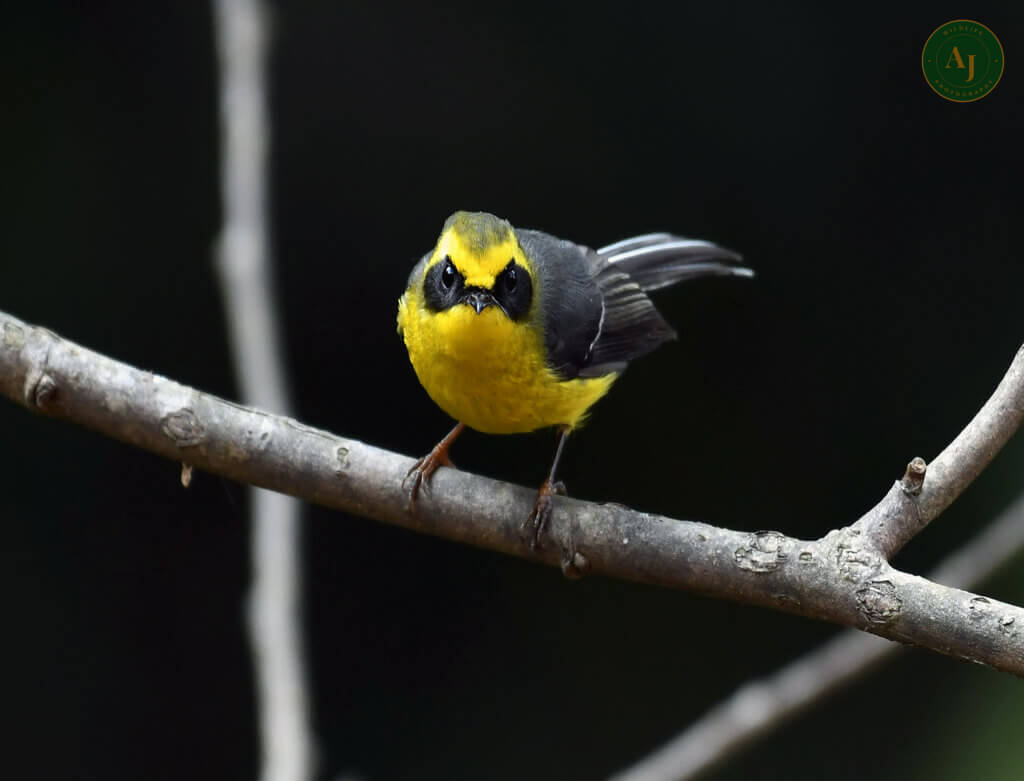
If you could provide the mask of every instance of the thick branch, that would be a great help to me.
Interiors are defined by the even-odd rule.
[[[945,510],[985,468],[1024,421],[1024,346],[1017,353],[1009,369],[991,397],[958,436],[928,465],[918,457],[910,463],[902,480],[896,483],[885,497],[855,524],[854,528],[862,533],[865,542],[888,560],[929,523]]]
[[[576,568],[598,574],[687,589],[846,625],[1024,676],[1024,609],[986,599],[895,570],[854,528],[837,529],[818,541],[800,541],[775,532],[746,533],[636,512],[614,505],[597,505],[557,496],[546,548],[535,555],[520,541],[518,530],[536,498],[532,490],[445,468],[434,476],[431,493],[420,498],[415,514],[409,513],[402,481],[412,462],[409,458],[305,426],[293,420],[236,405],[94,353],[0,313],[0,392],[31,409],[76,422],[152,452],[228,477],[418,531],[557,565],[572,534],[577,551]]]

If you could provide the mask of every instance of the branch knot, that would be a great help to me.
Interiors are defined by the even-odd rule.
[[[896,588],[890,580],[874,580],[857,590],[856,597],[859,610],[869,623],[876,624],[888,624],[900,617],[903,607],[903,600],[897,595]]]
[[[206,428],[192,409],[185,407],[164,416],[161,421],[161,430],[180,448],[191,447],[200,444],[206,437]]]
[[[909,496],[914,497],[920,495],[926,475],[927,465],[924,459],[920,457],[915,457],[908,464],[901,482],[901,486],[904,493]]]
[[[746,544],[737,549],[734,553],[735,562],[738,567],[745,570],[761,574],[775,571],[787,557],[786,544],[786,537],[779,532],[771,531],[759,531],[750,535]]]

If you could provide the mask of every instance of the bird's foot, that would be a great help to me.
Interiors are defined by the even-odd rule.
[[[541,486],[533,509],[521,527],[521,535],[524,541],[528,542],[532,551],[541,549],[541,538],[549,522],[552,510],[552,500],[553,490],[550,480],[546,480]]]
[[[545,480],[539,490],[536,502],[533,509],[521,527],[521,535],[524,541],[528,542],[532,551],[542,549],[541,540],[550,520],[553,505],[552,497],[556,495],[566,496],[566,489],[564,483],[559,481],[553,483],[549,480]]]
[[[545,481],[540,488],[534,508],[521,527],[521,537],[529,544],[532,551],[542,550],[541,540],[548,527],[553,507],[552,496],[566,496],[565,483]],[[577,550],[576,539],[578,532],[578,522],[574,517],[570,522],[565,545],[562,550],[561,569],[564,576],[569,579],[580,579],[589,571],[590,564],[586,557]]]
[[[432,449],[430,453],[416,461],[407,473],[402,486],[408,486],[409,497],[407,510],[411,513],[421,488],[424,493],[429,493],[430,479],[436,470],[441,466],[454,466],[448,454],[448,448],[442,443]]]

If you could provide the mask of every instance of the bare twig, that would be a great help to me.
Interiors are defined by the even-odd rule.
[[[818,541],[801,541],[776,532],[746,533],[636,512],[616,505],[599,505],[556,496],[546,548],[534,554],[519,539],[520,523],[534,505],[534,491],[443,467],[434,475],[431,495],[419,498],[414,515],[407,511],[408,497],[401,484],[413,460],[352,440],[344,439],[262,411],[236,405],[120,363],[0,313],[0,392],[30,409],[77,422],[140,447],[211,472],[408,528],[558,566],[573,534],[578,570],[691,590],[846,625],[1024,676],[1024,609],[989,599],[981,613],[977,596],[893,569],[855,527],[837,528]]]
[[[679,781],[694,778],[746,745],[781,725],[816,702],[836,691],[902,650],[902,646],[853,630],[846,630],[817,649],[789,663],[767,677],[745,684],[673,739],[634,765],[613,777],[617,781]],[[941,563],[930,576],[934,581],[964,589],[979,582],[1012,559],[1024,546],[1024,498],[1023,494],[1000,514],[998,518],[968,544]],[[983,620],[989,606],[984,597],[976,597],[970,608]]]
[[[266,109],[265,67],[268,13],[260,0],[214,0],[215,24],[221,71],[222,170],[221,174],[224,226],[217,253],[230,340],[244,400],[264,408],[286,413],[290,408],[270,277],[266,199],[267,195],[266,153],[270,135]],[[299,564],[299,503],[286,496],[255,488],[252,492],[252,583],[249,600],[249,622],[257,685],[262,756],[261,777],[266,781],[301,781],[311,776],[312,755],[302,647]]]
[[[961,433],[928,466],[919,458],[911,462],[903,479],[895,484],[886,496],[854,525],[868,545],[888,560],[912,538],[951,504],[991,461],[1024,420],[1024,347],[1022,347],[994,393]]]

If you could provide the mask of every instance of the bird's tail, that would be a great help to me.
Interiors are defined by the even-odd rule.
[[[697,277],[726,275],[752,277],[755,272],[742,265],[742,258],[739,254],[710,242],[684,238],[666,233],[652,233],[623,240],[596,250],[599,258],[613,268],[626,274],[644,291],[654,290]]]

